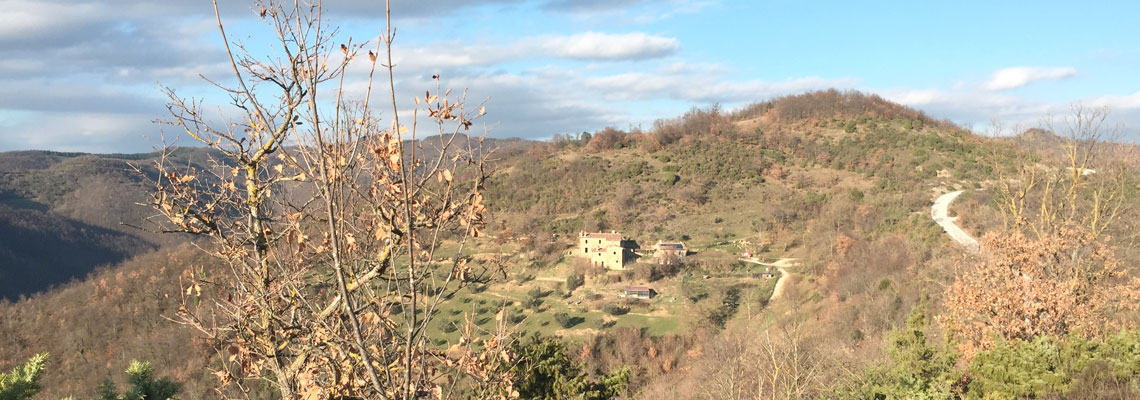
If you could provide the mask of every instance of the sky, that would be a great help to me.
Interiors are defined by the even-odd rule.
[[[555,134],[596,130],[607,126],[651,128],[654,120],[678,116],[691,108],[718,105],[728,110],[783,95],[830,88],[870,92],[984,133],[996,119],[1006,128],[1039,126],[1043,118],[1064,116],[1073,104],[1112,108],[1112,123],[1124,126],[1123,141],[1140,141],[1140,24],[1134,23],[1140,2],[1003,1],[914,1],[542,0],[394,0],[396,86],[401,101],[435,86],[430,77],[438,73],[444,87],[467,91],[469,102],[484,102],[488,114],[481,120],[494,137],[548,138]],[[160,146],[165,136],[154,121],[168,116],[163,87],[175,88],[179,94],[201,97],[207,104],[224,103],[226,97],[199,76],[225,81],[230,75],[222,41],[215,24],[212,4],[205,0],[0,0],[0,151],[31,149],[92,152],[146,152]],[[341,27],[341,41],[373,41],[384,27],[382,0],[327,0],[327,22]],[[221,16],[231,38],[269,56],[271,48],[259,45],[269,31],[244,0],[221,0]],[[164,139],[175,144],[192,144],[177,136]],[[348,79],[363,79],[358,67]]]

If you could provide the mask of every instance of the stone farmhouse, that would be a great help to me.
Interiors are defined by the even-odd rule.
[[[688,254],[687,248],[685,247],[684,243],[678,242],[663,242],[659,240],[654,246],[654,258],[659,265],[671,264],[679,261]]]
[[[582,231],[579,235],[579,243],[576,254],[586,258],[593,266],[605,268],[612,270],[624,270],[626,266],[634,261],[639,255],[649,256],[649,252],[641,253],[636,252],[639,246],[632,240],[615,231],[607,233],[592,233]],[[659,240],[652,248],[652,258],[660,265],[676,263],[689,254],[684,242],[664,242]]]
[[[613,231],[609,233],[594,233],[580,232],[579,237],[579,254],[589,260],[592,265],[613,270],[623,270],[626,264],[632,257],[632,241],[623,237],[620,233]]]

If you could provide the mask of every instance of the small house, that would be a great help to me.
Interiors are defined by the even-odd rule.
[[[625,297],[628,298],[651,299],[657,295],[657,292],[653,289],[649,287],[645,286],[628,286],[624,288]]]
[[[689,254],[683,242],[666,242],[658,241],[654,247],[654,257],[659,265],[671,264],[677,262]]]
[[[770,279],[774,277],[775,277],[775,269],[769,266],[765,268],[762,274],[762,277],[766,279]]]

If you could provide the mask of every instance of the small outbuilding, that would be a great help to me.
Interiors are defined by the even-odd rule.
[[[626,298],[630,298],[651,299],[657,295],[657,292],[653,289],[649,287],[645,286],[628,286],[624,288],[624,293]]]
[[[658,241],[654,247],[654,257],[660,265],[672,264],[678,262],[683,258],[689,254],[683,242],[666,242]]]
[[[764,270],[762,274],[762,277],[766,279],[770,279],[775,277],[776,270],[769,266],[764,268]]]

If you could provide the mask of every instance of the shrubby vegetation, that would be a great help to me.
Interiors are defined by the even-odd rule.
[[[952,340],[931,335],[941,333],[930,322],[926,305],[918,305],[911,313],[905,328],[891,334],[886,346],[889,362],[868,369],[855,383],[856,387],[839,386],[833,395],[840,398],[882,399],[921,398],[929,399],[1048,398],[1134,398],[1140,375],[1137,362],[1140,358],[1140,333],[1133,331],[1121,331],[1101,337],[1087,338],[1078,333],[1062,335],[1040,335],[1029,339],[997,340],[992,346],[978,352],[965,364],[958,362],[960,354],[954,349]]]
[[[179,305],[177,294],[183,291],[178,278],[187,279],[191,272],[213,275],[218,272],[215,266],[187,244],[135,257],[112,268],[100,269],[81,282],[71,282],[52,291],[17,303],[0,302],[0,349],[0,365],[15,365],[33,356],[36,351],[50,351],[55,355],[68,354],[66,361],[56,360],[42,376],[43,397],[53,399],[72,395],[78,399],[93,398],[97,387],[108,375],[107,370],[126,371],[132,359],[148,360],[184,385],[182,394],[189,398],[206,398],[214,396],[215,379],[208,368],[211,354],[189,330],[164,318],[176,312]]]
[[[934,121],[923,112],[888,101],[877,95],[869,95],[854,91],[841,91],[833,89],[795,95],[783,96],[764,103],[759,103],[743,108],[737,115],[742,118],[750,118],[771,112],[777,118],[788,121],[811,120],[824,120],[837,118],[850,119],[872,116],[887,119],[901,119],[913,122],[907,129],[914,129],[914,122],[942,127],[951,127],[951,123]]]
[[[583,285],[585,280],[584,276],[579,274],[576,272],[571,272],[571,274],[567,277],[566,282],[566,288],[567,292],[573,292],[577,288]]]
[[[65,218],[55,214],[23,209],[16,209],[0,204],[0,239],[10,250],[0,252],[0,265],[6,267],[0,273],[0,298],[14,299],[35,293],[72,280],[82,278],[99,266],[121,262],[134,255],[153,250],[154,246],[139,237]]]

